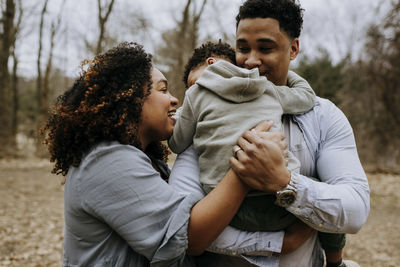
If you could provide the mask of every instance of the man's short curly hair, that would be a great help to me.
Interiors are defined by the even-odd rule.
[[[295,0],[248,0],[240,7],[239,12],[236,18],[236,27],[238,27],[240,20],[248,18],[271,18],[275,19],[279,22],[280,28],[284,30],[290,38],[298,38],[301,32],[303,21],[303,13],[304,9],[302,9],[299,3]]]
[[[82,64],[82,73],[73,86],[57,99],[57,103],[42,131],[42,135],[47,133],[44,143],[48,146],[51,162],[56,162],[52,173],[66,175],[71,165],[78,166],[83,156],[95,145],[103,141],[114,141],[135,146],[141,149],[141,145],[138,136],[138,129],[141,116],[143,102],[150,93],[151,83],[152,56],[144,51],[142,46],[135,43],[123,43],[103,54],[97,56],[92,60],[85,60]],[[153,150],[150,154],[156,158],[165,160],[167,153],[166,148],[159,143],[148,147]]]
[[[236,62],[235,57],[235,52],[233,48],[228,44],[221,41],[217,43],[211,42],[207,42],[203,44],[199,47],[195,49],[192,55],[189,59],[185,67],[183,81],[186,87],[188,87],[188,78],[190,71],[205,63],[206,59],[210,57],[220,57],[225,58],[229,60],[234,63]]]

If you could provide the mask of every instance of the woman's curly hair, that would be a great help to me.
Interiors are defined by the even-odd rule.
[[[56,105],[47,122],[42,129],[42,134],[47,134],[44,142],[47,146],[51,156],[50,161],[55,163],[52,173],[66,175],[71,165],[77,167],[80,163],[83,156],[95,145],[103,141],[117,141],[122,144],[129,144],[141,149],[141,145],[138,136],[138,129],[141,116],[143,102],[150,93],[151,83],[152,56],[144,51],[141,45],[134,43],[123,43],[103,54],[97,56],[92,60],[84,60],[81,66],[82,73],[71,88],[62,95],[58,97]],[[168,153],[166,147],[159,142],[150,145],[145,152],[157,159],[167,160]]]
[[[239,12],[236,18],[236,29],[240,21],[240,20],[248,18],[271,18],[276,19],[279,23],[280,28],[286,32],[290,38],[298,38],[301,32],[303,21],[303,10],[297,0],[248,0],[243,3],[243,5],[239,8]]]

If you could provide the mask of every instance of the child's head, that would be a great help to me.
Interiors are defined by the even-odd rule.
[[[213,64],[216,60],[220,59],[224,59],[229,61],[235,64],[235,52],[233,48],[229,44],[220,42],[216,43],[208,42],[203,44],[199,47],[195,49],[191,57],[185,67],[184,77],[183,80],[187,88],[194,84],[199,77],[203,71],[208,65]]]

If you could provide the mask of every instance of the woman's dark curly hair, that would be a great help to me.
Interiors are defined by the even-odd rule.
[[[202,64],[205,64],[206,59],[210,57],[223,57],[229,60],[235,64],[236,60],[235,59],[235,51],[229,44],[219,41],[218,43],[208,42],[203,44],[199,47],[195,49],[192,55],[185,66],[185,70],[184,74],[183,81],[186,87],[188,86],[188,78],[190,71],[191,71]]]
[[[56,105],[46,124],[42,129],[42,134],[47,134],[44,142],[47,146],[51,156],[50,161],[55,163],[52,173],[66,175],[71,165],[77,167],[80,163],[83,156],[96,144],[103,141],[117,141],[122,144],[129,144],[141,149],[141,145],[138,136],[138,129],[141,116],[143,102],[150,93],[151,83],[152,56],[144,51],[141,45],[134,43],[123,43],[103,54],[97,56],[92,60],[84,60],[81,66],[82,73],[71,88],[62,95],[58,97]],[[167,148],[159,142],[149,145],[145,152],[157,159],[167,160]]]
[[[239,8],[239,12],[236,18],[236,27],[237,29],[240,20],[248,18],[271,18],[275,19],[279,22],[280,28],[286,32],[290,38],[298,38],[301,32],[303,21],[303,13],[304,9],[301,8],[300,4],[296,4],[297,0],[248,0]]]

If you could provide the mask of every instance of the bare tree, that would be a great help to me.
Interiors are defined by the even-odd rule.
[[[41,156],[44,151],[42,144],[42,139],[40,138],[39,131],[48,115],[49,104],[50,86],[50,77],[53,65],[53,56],[55,43],[55,39],[56,35],[59,30],[61,25],[62,13],[65,2],[64,0],[60,6],[60,10],[57,16],[50,24],[50,30],[49,47],[46,65],[45,68],[44,74],[42,77],[42,66],[41,62],[43,55],[42,49],[43,43],[44,21],[45,16],[47,8],[48,0],[46,0],[43,5],[40,22],[39,29],[39,48],[37,62],[37,74],[38,72],[37,83],[38,111],[36,120],[37,122],[37,128],[36,151],[37,155]]]
[[[53,57],[55,42],[55,37],[60,28],[61,24],[62,15],[62,11],[65,4],[65,0],[63,0],[62,4],[61,4],[59,13],[55,20],[51,22],[50,37],[49,53],[46,66],[44,75],[43,80],[42,103],[45,103],[44,104],[41,108],[40,112],[42,116],[47,116],[49,99],[50,90],[49,86],[50,82],[50,77],[53,65]]]
[[[46,106],[44,94],[43,89],[42,71],[41,66],[42,55],[43,43],[43,32],[45,15],[47,11],[48,0],[45,0],[41,11],[39,27],[39,42],[37,60],[36,64],[37,66],[37,83],[36,87],[37,91],[37,103],[36,126],[36,146],[37,154],[41,154],[42,149],[41,148],[41,139],[39,133],[39,129],[41,128],[44,118],[42,111],[45,110]]]
[[[180,101],[182,103],[185,91],[185,86],[182,81],[185,64],[191,54],[198,44],[199,35],[198,31],[199,23],[208,0],[197,1],[187,0],[186,4],[183,10],[181,19],[176,22],[177,26],[176,28],[166,32],[162,36],[164,46],[160,48],[157,54],[161,62],[169,67],[169,70],[165,73],[172,86],[171,91]]]
[[[400,0],[392,1],[392,7],[381,24],[372,25],[368,31],[368,42],[366,46],[367,58],[367,73],[370,78],[370,83],[378,91],[387,112],[392,118],[396,125],[400,125],[400,84],[399,86],[400,78],[400,27]]]
[[[2,13],[1,21],[2,31],[0,34],[0,83],[0,147],[0,156],[5,156],[15,150],[15,135],[13,135],[11,121],[11,111],[9,103],[11,99],[10,86],[10,76],[8,67],[9,67],[8,63],[12,44],[12,37],[14,30],[15,4],[13,0],[6,0],[6,6]]]
[[[110,2],[106,2],[104,6],[102,6],[101,0],[98,0],[98,15],[99,31],[99,35],[97,41],[96,50],[96,54],[103,52],[103,44],[106,30],[105,26],[107,22],[112,11],[113,6],[115,1],[113,0],[108,1]]]
[[[400,162],[400,91],[400,0],[391,1],[391,6],[382,19],[377,18],[378,23],[372,23],[368,29],[366,43],[359,61],[348,65],[344,70],[347,77],[343,90],[343,99],[342,108],[351,121],[357,140],[358,151],[364,163],[370,164],[380,169],[399,171]]]
[[[19,60],[16,54],[16,43],[18,36],[20,32],[23,14],[23,9],[21,0],[18,0],[18,15],[17,20],[12,36],[12,50],[11,54],[13,61],[11,80],[12,106],[12,121],[11,126],[13,135],[16,136],[17,132],[18,124],[18,118],[17,114],[19,107],[19,100],[18,95],[19,97],[18,86],[18,77],[17,73]]]

